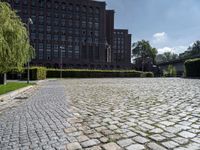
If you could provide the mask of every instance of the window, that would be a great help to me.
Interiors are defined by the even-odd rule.
[[[72,45],[68,45],[68,58],[72,58]]]
[[[59,3],[57,2],[54,3],[54,8],[57,9],[59,9]]]
[[[51,44],[47,44],[47,50],[46,48],[47,54],[47,59],[50,60],[51,58]]]
[[[80,55],[80,48],[77,44],[74,48],[75,52],[75,59],[79,59]]]
[[[83,6],[82,8],[82,12],[86,13],[86,6]]]
[[[39,1],[39,6],[40,8],[44,8],[44,1],[42,0]]]
[[[44,23],[44,16],[39,16],[39,23],[42,24]]]
[[[54,40],[58,40],[59,38],[59,36],[57,35],[52,36],[54,37]]]
[[[34,40],[36,39],[36,33],[31,33],[31,39]]]
[[[58,55],[58,53],[59,47],[56,43],[54,46],[54,58],[58,58],[59,53]]]
[[[98,37],[99,37],[99,31],[95,31],[95,36]]]
[[[47,35],[47,40],[51,40],[51,34],[47,34],[46,37]]]
[[[100,9],[98,8],[96,8],[95,11],[96,14],[99,14],[100,13]]]
[[[51,1],[49,0],[47,0],[47,8],[50,9],[51,7]]]
[[[66,6],[67,5],[63,2],[61,5],[63,11],[64,9],[65,11]]]
[[[37,1],[33,0],[31,2],[31,6],[34,7],[36,6],[36,3],[35,2]]]
[[[93,13],[93,8],[91,6],[89,9],[89,13]]]
[[[68,23],[69,27],[72,27],[73,23],[72,20],[69,20]]]
[[[95,23],[95,29],[99,29],[99,23]]]
[[[39,32],[43,32],[44,30],[44,29],[43,25],[39,25]]]
[[[76,11],[79,12],[80,10],[80,6],[78,5],[76,5]]]
[[[73,9],[73,4],[70,3],[68,7],[68,11],[72,11]]]
[[[79,21],[75,21],[75,27],[78,28],[80,27],[80,22]]]
[[[66,39],[65,40],[65,35],[61,35],[61,41],[65,41]]]
[[[43,43],[39,43],[39,59],[43,59],[44,46]]]
[[[39,33],[39,39],[42,40],[44,39],[44,35],[41,33]]]
[[[91,29],[93,27],[93,23],[92,22],[88,22],[88,27]]]
[[[82,28],[86,28],[86,21],[82,21]]]
[[[47,32],[51,32],[51,26],[47,26]]]

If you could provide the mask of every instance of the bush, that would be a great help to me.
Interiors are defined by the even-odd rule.
[[[176,68],[174,66],[170,65],[169,65],[167,69],[168,70],[164,70],[163,75],[165,77],[176,77],[177,75]]]
[[[30,80],[42,80],[46,79],[46,68],[44,67],[31,67],[30,70]],[[22,75],[22,79],[27,79],[27,69],[25,69],[25,71]]]
[[[185,73],[186,77],[200,77],[200,58],[195,58],[197,59],[191,59],[186,61],[185,64]]]
[[[151,78],[149,77],[154,77],[154,73],[152,72],[144,72],[141,77],[146,77]]]
[[[132,70],[100,70],[88,70],[70,69],[66,69],[62,71],[62,74],[63,78],[96,78],[113,77],[142,77],[140,76],[144,73],[143,72]],[[60,70],[58,69],[47,69],[47,78],[59,78],[60,76]]]

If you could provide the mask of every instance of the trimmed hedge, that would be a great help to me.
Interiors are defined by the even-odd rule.
[[[146,78],[154,77],[154,73],[152,72],[144,72],[142,76],[143,77],[148,77]]]
[[[186,61],[185,64],[185,73],[186,77],[200,77],[200,58],[195,58],[197,59],[191,59]]]
[[[113,77],[142,77],[143,75],[144,74],[149,77],[153,77],[152,72],[151,75],[148,73],[147,74],[139,71],[129,70],[130,71],[124,70],[86,70],[70,69],[66,69],[62,71],[62,74],[63,78],[96,78]],[[47,78],[59,78],[60,76],[60,69],[47,69]]]

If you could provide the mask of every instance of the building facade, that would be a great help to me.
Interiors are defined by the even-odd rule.
[[[62,64],[63,68],[83,68],[110,69],[118,67],[121,68],[120,64],[112,58],[114,53],[113,51],[114,43],[114,10],[106,10],[106,2],[101,2],[89,0],[19,0],[7,0],[11,5],[13,9],[17,10],[17,14],[21,17],[23,22],[27,24],[28,18],[32,19],[33,23],[30,27],[30,40],[32,44],[36,51],[36,58],[32,61],[32,65],[36,65],[59,68]],[[127,56],[123,56],[124,62],[120,59],[124,66],[129,66],[130,64],[131,58],[129,58],[129,53]],[[127,41],[124,46],[128,48],[131,41],[128,41],[127,42],[128,38],[123,42]],[[132,49],[129,49],[130,54]]]

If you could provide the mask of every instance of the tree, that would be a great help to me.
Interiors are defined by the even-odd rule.
[[[158,53],[156,48],[152,48],[149,42],[150,41],[141,40],[143,41],[139,41],[133,44],[133,46],[132,53],[134,57],[140,57],[145,58],[149,57],[152,58],[153,62],[155,62],[155,60],[157,53]]]
[[[26,28],[24,23],[22,23],[21,19],[17,16],[15,11],[13,11],[8,3],[4,2],[0,2],[0,74],[5,74],[10,71],[14,68],[19,70],[33,57],[34,51],[33,47],[30,45],[29,41],[28,32]]]
[[[177,54],[169,52],[165,52],[162,54],[157,55],[156,60],[157,63],[162,62],[167,62],[173,60],[175,60],[179,58]]]
[[[188,48],[184,53],[180,54],[180,58],[189,58],[187,59],[191,58],[198,57],[200,56],[200,41],[198,41],[200,40],[196,41],[193,45],[188,47]]]

